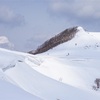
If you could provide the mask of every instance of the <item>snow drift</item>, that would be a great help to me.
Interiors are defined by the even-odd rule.
[[[100,100],[100,90],[96,91],[92,87],[97,85],[94,82],[96,78],[100,78],[100,40],[99,36],[100,37],[99,33],[93,32],[87,32],[81,27],[77,27],[76,30],[78,30],[72,38],[68,41],[61,43],[53,48],[54,49],[50,49],[47,51],[37,55],[33,55],[26,53],[24,53],[2,49],[0,47],[0,79],[4,81],[8,82],[8,84],[13,84],[14,86],[22,89],[33,95],[34,96],[25,100],[31,100],[31,98],[33,98],[33,100]],[[4,94],[1,95],[5,95],[5,92]],[[5,88],[5,87],[6,86],[2,87]],[[20,95],[23,96],[23,95],[24,94]]]

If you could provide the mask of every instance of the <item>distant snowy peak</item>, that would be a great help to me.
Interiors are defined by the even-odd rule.
[[[82,28],[84,27],[79,26],[78,25],[77,30],[82,31],[86,31]]]
[[[8,43],[9,42],[8,38],[4,36],[0,36],[0,44]]]
[[[14,45],[10,42],[6,36],[0,36],[0,47],[3,48],[10,49],[14,49]]]

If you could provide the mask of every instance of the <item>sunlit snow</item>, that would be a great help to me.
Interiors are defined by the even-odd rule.
[[[0,85],[1,88],[0,93],[0,98],[4,98],[0,100],[53,100],[100,100],[100,91],[95,91],[92,87],[97,85],[93,82],[96,78],[100,78],[100,37],[100,33],[92,32],[85,32],[83,28],[79,27],[79,30],[75,37],[71,40],[56,47],[44,53],[36,55],[32,55],[27,53],[23,53],[14,51],[11,51],[0,48],[0,80],[1,78]],[[14,94],[15,99],[11,99],[8,94],[8,93],[13,96]]]

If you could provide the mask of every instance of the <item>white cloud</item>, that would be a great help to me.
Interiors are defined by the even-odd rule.
[[[4,36],[0,36],[0,44],[9,43],[9,42],[8,38]]]
[[[95,31],[96,29],[96,31],[100,31],[100,27],[99,29],[100,23],[100,7],[99,3],[100,5],[100,0],[51,0],[51,1],[49,0],[49,12],[52,16],[53,18],[53,16],[59,19],[59,20],[63,19],[64,20],[68,23],[72,25],[69,26],[73,26],[78,25],[82,26],[87,29]]]
[[[100,16],[100,11],[99,10],[100,8],[99,3],[100,5],[100,0],[69,0],[71,1],[63,0],[57,0],[59,1],[55,0],[51,3],[51,10],[56,13],[62,14],[66,14],[70,16],[70,14],[76,16],[77,17],[81,17],[85,18],[86,17],[90,17],[91,16],[93,18],[99,18]]]
[[[14,11],[9,8],[5,6],[0,6],[0,25],[4,25],[13,26],[18,26],[24,23],[24,17],[21,15],[14,13]]]

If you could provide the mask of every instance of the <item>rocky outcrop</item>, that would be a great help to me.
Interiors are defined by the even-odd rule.
[[[73,39],[75,35],[78,31],[77,27],[72,27],[74,28],[69,28],[65,30],[57,35],[46,41],[35,50],[30,51],[29,53],[32,54],[37,54],[42,53],[49,50],[50,49],[51,49],[62,43],[66,42],[72,39],[72,37]]]

